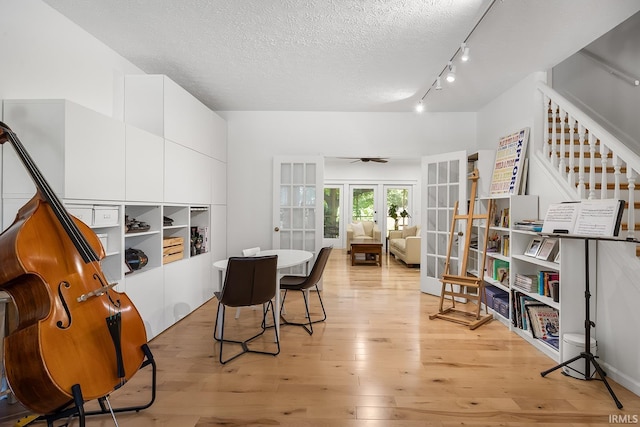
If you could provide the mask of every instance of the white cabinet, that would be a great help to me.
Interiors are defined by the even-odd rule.
[[[126,293],[136,307],[144,322],[147,334],[149,340],[156,336],[172,325],[165,322],[164,311],[164,304],[165,298],[163,286],[164,274],[162,268],[156,268],[139,275],[127,276],[125,280],[126,284]]]
[[[44,176],[59,198],[103,200],[123,200],[125,196],[125,144],[123,123],[66,100],[4,100],[4,121],[16,134]],[[35,192],[35,188],[29,175],[12,149],[5,149],[3,155],[3,198],[30,198]]]
[[[226,143],[221,143],[222,137],[226,142],[226,122],[189,93],[167,77],[163,75],[126,75],[125,80],[125,121],[133,125],[210,157],[215,156],[221,160],[226,161]]]
[[[210,204],[212,195],[211,184],[211,158],[198,153],[191,149],[165,139],[164,197],[164,201],[168,203],[195,203]]]
[[[125,156],[126,170],[126,186],[125,193],[127,201],[150,202],[163,201],[164,183],[164,139],[156,135],[130,125],[126,125],[126,152]]]
[[[215,159],[211,159],[211,187],[212,191],[211,198],[211,204],[216,205],[226,205],[227,195],[227,163]]]

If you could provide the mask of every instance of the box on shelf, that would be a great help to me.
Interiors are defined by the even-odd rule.
[[[505,293],[505,295],[495,296],[493,302],[494,302],[493,309],[497,312],[502,316],[509,319],[509,299],[508,294]]]
[[[183,259],[184,255],[184,239],[181,237],[163,237],[163,264],[165,264],[182,259]]]
[[[93,206],[93,226],[114,226],[118,224],[118,206]]]
[[[483,295],[482,302],[488,307],[494,308],[494,301],[496,297],[503,297],[508,299],[508,295],[507,292],[495,286],[491,285],[486,285],[485,288],[486,298],[486,302]]]
[[[107,251],[108,245],[108,234],[106,233],[96,233],[96,235],[99,239],[105,251]]]
[[[93,219],[92,208],[87,206],[79,205],[67,205],[66,208],[67,212],[71,215],[85,223],[86,225],[91,226],[93,223]]]

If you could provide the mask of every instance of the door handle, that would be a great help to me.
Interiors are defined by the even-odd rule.
[[[274,229],[275,232],[279,232],[280,230],[280,228],[276,226]]]

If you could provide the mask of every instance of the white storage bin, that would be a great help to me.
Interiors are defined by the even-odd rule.
[[[581,334],[567,333],[563,335],[563,361],[569,360],[577,356],[585,350],[585,335]],[[585,358],[581,358],[562,368],[564,373],[570,376],[581,379],[585,379]],[[595,357],[597,350],[597,343],[595,339],[590,338],[590,351]],[[590,363],[591,372],[589,376],[592,377],[595,372],[595,367]]]
[[[108,234],[106,233],[96,233],[96,235],[99,239],[105,251],[105,253],[108,249]]]
[[[113,226],[118,224],[118,206],[93,206],[93,226]]]
[[[85,223],[86,225],[91,226],[93,222],[93,212],[91,207],[79,205],[67,205],[66,208],[67,212],[78,219]]]

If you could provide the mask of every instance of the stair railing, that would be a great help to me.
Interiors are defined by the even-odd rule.
[[[536,126],[543,129],[543,144],[536,146],[536,154],[559,178],[563,183],[563,187],[578,199],[615,198],[627,201],[626,217],[623,221],[627,230],[627,237],[635,237],[636,180],[640,169],[640,156],[629,149],[626,145],[571,102],[544,83],[538,82],[537,89],[542,100]],[[613,182],[608,182],[612,174]]]

